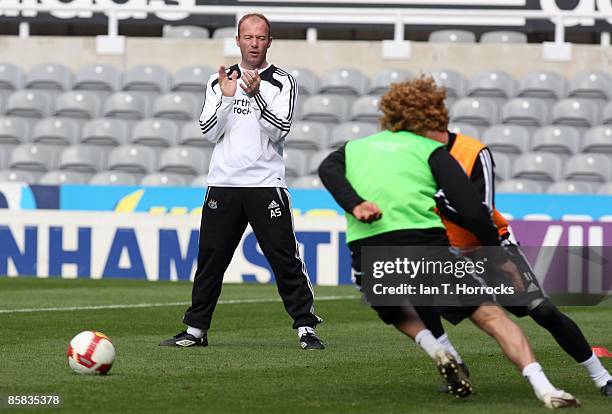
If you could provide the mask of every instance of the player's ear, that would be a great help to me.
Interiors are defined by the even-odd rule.
[[[235,38],[236,42],[236,45],[239,47],[240,46],[239,41],[239,36],[238,34]]]

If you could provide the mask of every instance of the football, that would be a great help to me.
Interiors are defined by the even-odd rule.
[[[108,373],[115,359],[115,348],[111,341],[105,334],[95,331],[83,331],[75,336],[70,342],[67,352],[68,361],[69,365],[73,371],[79,374],[104,375]]]

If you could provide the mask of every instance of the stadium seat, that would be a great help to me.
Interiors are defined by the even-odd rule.
[[[236,37],[237,35],[237,28],[234,26],[230,26],[228,27],[221,27],[217,28],[213,31],[212,38],[215,39],[223,39],[228,38],[232,39]]]
[[[0,145],[0,170],[2,170],[6,168],[8,168],[10,157],[10,155],[14,147],[13,145]]]
[[[323,95],[319,94],[308,97],[303,104],[303,108],[302,119],[327,123],[340,123],[348,120],[350,107],[347,101],[340,96],[336,95]]]
[[[461,30],[440,30],[431,32],[429,36],[428,41],[434,43],[476,43],[476,37],[474,33],[469,31]]]
[[[290,187],[300,189],[320,189],[324,187],[318,175],[306,175],[298,178],[292,181]]]
[[[609,182],[602,184],[598,187],[597,192],[597,194],[606,195],[612,195],[612,182]]]
[[[11,169],[15,169],[39,172],[45,172],[56,169],[58,160],[59,150],[52,147],[29,143],[31,144],[23,144],[15,147],[11,154],[9,165]]]
[[[4,63],[0,63],[0,92],[9,92],[11,93],[22,88],[23,86],[25,76],[22,70],[17,66],[10,63],[2,62]]]
[[[149,113],[148,101],[141,95],[135,94],[128,92],[118,92],[113,94],[106,99],[103,112],[104,116],[130,120],[136,120],[146,118]]]
[[[308,95],[301,95],[299,93],[295,102],[292,119],[293,121],[302,120],[303,104],[303,103],[308,97]]]
[[[313,95],[317,93],[320,87],[320,81],[317,75],[309,69],[301,67],[292,67],[286,71],[291,74],[296,80],[298,84],[299,95],[306,96]]]
[[[184,93],[179,93],[173,92],[160,96],[154,101],[152,114],[154,117],[182,121],[188,121],[199,118],[201,107],[201,103],[196,103],[191,95]]]
[[[505,181],[501,183],[497,186],[497,192],[502,193],[541,193],[544,191],[544,187],[541,183],[529,180],[519,179],[511,179]]]
[[[167,38],[197,39],[206,39],[210,38],[210,34],[209,30],[204,27],[197,26],[191,25],[181,25],[177,26],[165,25],[162,31],[162,37]]]
[[[209,141],[204,138],[200,125],[196,120],[191,122],[186,122],[182,127],[180,132],[179,143],[181,145],[200,147],[204,147],[206,148],[215,146],[213,145],[215,144]]]
[[[467,123],[476,126],[489,126],[497,123],[499,117],[497,107],[494,102],[486,98],[477,98],[470,97],[461,99],[455,103],[451,112],[451,121],[454,123]]]
[[[547,193],[552,194],[591,194],[595,193],[597,185],[593,183],[589,182],[571,181],[560,181],[553,184],[547,189]]]
[[[194,178],[189,184],[190,186],[195,187],[207,187],[207,175],[205,174],[206,175],[201,175]]]
[[[577,181],[600,182],[612,181],[612,161],[606,155],[600,154],[578,154],[568,159],[565,165],[564,174],[565,180]]]
[[[552,112],[552,124],[573,126],[579,128],[587,128],[596,125],[598,122],[598,116],[599,110],[597,104],[591,100],[583,99],[568,98],[557,102],[553,107]]]
[[[513,173],[513,178],[527,179],[547,183],[559,181],[562,174],[562,160],[557,154],[530,152],[521,155],[514,160],[512,169]]]
[[[41,120],[36,123],[33,128],[31,137],[31,141],[37,143],[46,145],[67,146],[75,144],[78,142],[79,134],[79,125],[76,120],[50,117]]]
[[[170,88],[172,78],[169,72],[159,65],[145,65],[138,65],[130,69],[125,73],[123,81],[122,89],[126,91],[144,91],[162,93],[166,93]]]
[[[581,149],[583,153],[601,153],[612,154],[612,126],[602,125],[590,129],[583,135]]]
[[[533,151],[552,152],[564,155],[571,155],[579,152],[580,142],[580,134],[575,128],[561,125],[556,126],[550,125],[537,129],[533,135],[531,149]]]
[[[125,145],[113,149],[110,153],[108,159],[108,170],[121,171],[133,174],[147,174],[156,171],[156,154],[154,150],[148,147],[137,145]]]
[[[516,89],[516,80],[507,72],[500,70],[483,70],[470,78],[469,82],[468,91],[468,96],[479,97],[499,98],[508,99],[514,97]]]
[[[80,142],[86,144],[105,146],[118,146],[128,144],[130,136],[130,127],[128,122],[122,119],[106,118],[98,118],[87,122],[83,127],[81,134]]]
[[[452,111],[452,109],[457,101],[457,99],[456,98],[447,96],[444,101],[448,111],[450,114]]]
[[[297,121],[292,124],[290,131],[285,139],[285,144],[287,148],[299,148],[316,151],[328,148],[329,144],[329,130],[324,124],[311,121]]]
[[[549,71],[539,71],[528,73],[519,80],[519,84],[517,96],[522,97],[536,98],[552,100],[562,99],[566,96],[568,87],[566,79],[561,75],[555,72]]]
[[[0,171],[0,182],[23,182],[29,184],[35,184],[43,173],[39,172],[7,169]]]
[[[167,149],[161,155],[158,170],[159,172],[179,174],[195,176],[204,174],[208,171],[211,153],[200,148],[191,148],[178,146]]]
[[[110,93],[116,92],[121,88],[122,76],[121,72],[112,65],[95,63],[97,64],[90,64],[80,67],[75,76],[73,88],[75,90],[102,91]]]
[[[523,126],[517,125],[507,125],[499,124],[490,127],[485,130],[482,136],[482,142],[486,144],[492,151],[508,154],[520,154],[529,151],[530,145],[530,134],[528,129]]]
[[[448,97],[457,98],[455,99],[461,98],[465,95],[468,83],[465,77],[457,71],[449,69],[434,70],[430,73],[438,85],[446,87]]]
[[[104,170],[106,166],[106,159],[108,154],[104,147],[100,147],[88,145],[74,145],[62,151],[59,160],[59,169],[87,173],[95,173]]]
[[[55,171],[51,171],[45,174],[38,180],[38,184],[49,185],[76,184],[87,184],[91,178],[91,174],[81,172],[71,171],[61,171],[57,170]]]
[[[602,71],[583,71],[575,74],[569,81],[569,91],[568,96],[576,98],[584,98],[601,100],[602,103],[612,98],[612,81],[607,73]]]
[[[510,157],[506,154],[500,153],[495,153],[493,156],[495,174],[495,178],[496,182],[510,179],[511,177],[512,162]]]
[[[398,83],[413,79],[416,77],[413,73],[403,69],[395,69],[391,68],[379,71],[374,74],[372,80],[370,87],[367,93],[374,95],[380,95],[386,93],[392,83]]]
[[[527,35],[525,33],[513,31],[492,31],[483,33],[480,39],[480,43],[492,43],[515,44],[524,44],[528,43]]]
[[[171,187],[180,186],[185,186],[190,180],[186,177],[184,175],[171,173],[162,172],[158,172],[149,174],[142,178],[140,184],[144,186],[167,186]]]
[[[378,128],[370,123],[358,122],[345,122],[334,127],[331,132],[330,141],[330,148],[338,148],[345,144],[348,141],[376,134],[379,130]]]
[[[368,77],[357,69],[347,68],[337,68],[329,71],[322,76],[321,83],[318,93],[321,94],[330,94],[345,95],[360,96],[366,93],[369,87],[369,81]]]
[[[28,89],[40,89],[64,91],[72,89],[73,76],[71,71],[65,65],[57,63],[43,63],[33,66],[27,73],[25,81],[25,87]]]
[[[471,124],[458,122],[450,122],[448,126],[449,131],[457,134],[461,134],[469,136],[473,138],[480,139],[481,133],[479,129]]]
[[[514,98],[505,103],[502,108],[502,123],[509,124],[521,125],[529,127],[533,127],[547,125],[549,117],[547,110],[547,106],[540,100],[527,98]]]
[[[307,158],[305,154],[298,149],[285,149],[283,156],[285,160],[285,173],[286,177],[298,177],[304,175],[306,170],[306,166]]]
[[[612,101],[610,102],[609,102],[603,107],[601,121],[602,124],[612,124]]]
[[[132,174],[126,172],[118,171],[104,171],[94,175],[90,180],[89,183],[93,185],[116,185],[133,186],[138,185],[138,177]]]
[[[165,119],[149,118],[137,122],[133,127],[131,135],[131,144],[142,145],[152,147],[170,147],[178,144],[178,128],[175,122]]]
[[[30,123],[23,118],[13,117],[2,117],[0,120],[0,145],[16,145],[30,141]]]
[[[175,74],[172,80],[171,91],[176,92],[185,92],[202,94],[202,100],[209,77],[216,72],[213,68],[202,65],[194,65],[181,68]]]
[[[379,108],[380,97],[376,95],[367,95],[359,98],[352,104],[350,118],[353,121],[358,121],[372,123],[378,125],[379,121],[382,116],[382,112]]]
[[[6,105],[5,114],[11,116],[34,118],[43,118],[50,115],[51,109],[51,102],[49,97],[45,94],[39,91],[29,90],[20,90],[11,94],[8,98]]]
[[[308,161],[307,169],[306,174],[309,175],[318,175],[318,168],[321,163],[332,151],[328,149],[320,151],[312,155]]]
[[[83,119],[92,119],[97,117],[100,115],[102,104],[99,98],[95,93],[88,91],[68,91],[56,98],[53,112],[53,116],[74,118]]]

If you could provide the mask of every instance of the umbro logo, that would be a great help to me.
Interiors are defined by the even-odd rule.
[[[279,206],[274,199],[270,204],[269,203],[268,209],[272,209],[280,207]]]
[[[195,341],[184,339],[186,340],[181,340],[176,342],[176,346],[177,345],[184,347],[187,347],[195,344],[196,343]]]

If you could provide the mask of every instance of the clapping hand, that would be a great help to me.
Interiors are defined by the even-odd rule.
[[[257,69],[253,71],[246,71],[246,69],[242,75],[242,78],[245,85],[241,84],[240,86],[250,98],[255,96],[259,91],[260,84],[261,80]]]
[[[235,69],[228,77],[225,66],[220,66],[218,73],[218,78],[221,91],[223,96],[232,97],[235,95],[237,88],[238,73]]]

